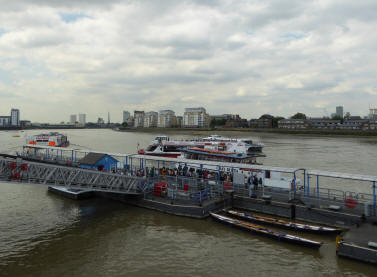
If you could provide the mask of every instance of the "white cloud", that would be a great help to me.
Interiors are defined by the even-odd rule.
[[[11,107],[18,107],[23,111],[22,116],[31,120],[57,122],[68,119],[70,113],[86,112],[92,121],[110,111],[114,120],[120,120],[122,108],[153,110],[170,108],[181,114],[185,107],[203,105],[211,113],[238,113],[247,118],[257,117],[264,113],[289,116],[295,111],[301,111],[313,116],[322,115],[325,107],[330,113],[339,103],[352,113],[366,113],[370,105],[377,105],[375,95],[377,34],[375,32],[377,21],[375,1],[291,1],[194,1],[72,1],[22,0],[12,3],[0,1],[4,8],[0,10],[0,94],[1,98],[0,113],[7,114]]]

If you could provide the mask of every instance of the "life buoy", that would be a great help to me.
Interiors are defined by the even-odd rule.
[[[22,171],[26,171],[28,168],[28,164],[24,163],[25,164],[21,164],[20,168]]]
[[[15,180],[19,180],[21,177],[20,173],[17,172],[13,174],[13,179]]]
[[[345,200],[345,204],[347,208],[351,208],[352,209],[356,208],[356,207],[358,204],[358,202],[350,196],[349,198]]]
[[[12,170],[12,171],[17,168],[17,163],[15,162],[11,162],[9,165],[10,170]]]

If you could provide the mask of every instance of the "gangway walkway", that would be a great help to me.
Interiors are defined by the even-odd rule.
[[[15,180],[19,180],[44,184],[51,184],[64,186],[68,188],[74,187],[92,191],[103,191],[134,195],[143,193],[140,188],[145,180],[139,177],[129,176],[115,173],[103,172],[84,169],[77,167],[62,166],[53,164],[35,162],[1,156],[0,159],[0,178],[5,178]]]

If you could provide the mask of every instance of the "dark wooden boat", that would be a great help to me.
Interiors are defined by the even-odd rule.
[[[216,220],[251,232],[257,234],[281,241],[303,246],[315,248],[319,248],[323,243],[311,240],[281,232],[276,231],[254,224],[236,219],[225,216],[215,213],[210,213],[211,216]]]
[[[227,210],[226,212],[231,215],[239,219],[245,220],[262,224],[265,224],[281,228],[297,231],[309,232],[313,233],[322,234],[337,234],[342,232],[342,230],[337,228],[331,228],[317,225],[313,225],[298,223],[293,222],[275,218],[262,216],[234,210]]]

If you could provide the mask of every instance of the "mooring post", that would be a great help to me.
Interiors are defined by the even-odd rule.
[[[304,197],[306,193],[306,171],[307,170],[303,169],[304,173],[303,174],[304,178],[303,176],[304,180]]]
[[[294,172],[293,185],[294,195],[294,199],[296,199],[296,172]]]
[[[375,181],[373,181],[373,202],[374,216],[376,216],[376,190]]]
[[[130,156],[130,161],[131,173],[131,177],[133,173],[133,169],[132,166],[133,168],[132,162],[133,162],[131,157]]]

